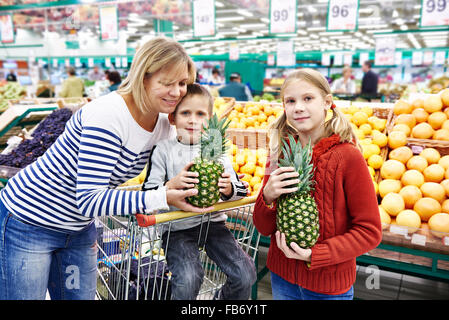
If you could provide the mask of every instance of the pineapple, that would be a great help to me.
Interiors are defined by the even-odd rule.
[[[198,157],[194,159],[194,163],[189,170],[199,173],[199,183],[194,187],[198,189],[198,194],[194,196],[187,198],[187,202],[197,207],[208,207],[218,202],[220,198],[220,194],[218,184],[218,180],[224,171],[224,167],[220,161],[223,156],[225,156],[228,146],[227,139],[225,136],[225,132],[229,124],[226,119],[219,120],[215,113],[202,132],[200,143],[200,152]]]
[[[277,214],[276,221],[278,230],[285,234],[287,244],[294,242],[304,249],[312,247],[316,242],[319,236],[319,216],[315,201],[312,195],[314,181],[313,180],[313,164],[311,163],[312,153],[311,141],[303,149],[300,142],[296,142],[290,134],[288,137],[289,143],[283,141],[284,145],[282,150],[283,158],[279,160],[280,167],[294,167],[299,174],[298,191],[280,196],[277,202]]]

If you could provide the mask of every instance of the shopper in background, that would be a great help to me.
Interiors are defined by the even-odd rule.
[[[197,189],[173,190],[162,187],[157,190],[145,191],[117,190],[116,187],[139,174],[147,164],[151,150],[158,141],[175,135],[175,130],[169,123],[168,114],[172,112],[186,92],[186,85],[195,81],[195,67],[193,62],[180,44],[172,40],[161,38],[155,38],[141,46],[136,53],[128,75],[119,90],[100,97],[87,104],[71,117],[60,137],[38,160],[17,173],[0,192],[0,299],[45,299],[47,287],[52,299],[94,299],[96,290],[97,238],[94,218],[101,216],[153,213],[173,205],[183,210],[203,213],[213,208],[199,209],[187,203],[185,198],[197,194]]]
[[[341,78],[337,79],[332,83],[331,90],[334,94],[345,94],[352,95],[356,93],[356,88],[354,80],[352,78],[352,69],[348,66],[347,66],[343,68],[343,69]]]
[[[371,70],[372,65],[372,61],[365,61],[362,66],[362,70],[364,73],[364,75],[362,79],[361,91],[361,95],[369,100],[377,95],[378,85],[378,75]]]
[[[211,77],[209,81],[211,84],[216,85],[224,84],[224,79],[221,77],[220,72],[218,69],[214,68],[212,71],[212,73]]]
[[[94,66],[94,68],[93,69],[89,71],[88,75],[88,79],[92,81],[104,80],[105,74],[104,73],[100,71],[98,66]]]
[[[68,67],[67,70],[68,78],[63,82],[61,92],[60,90],[59,96],[64,98],[73,97],[83,97],[84,91],[84,84],[83,80],[77,77],[76,78],[76,73],[75,68],[71,67]]]
[[[110,84],[109,88],[110,92],[114,91],[118,89],[122,81],[120,74],[118,71],[113,71],[108,74],[108,79],[110,83]]]
[[[221,97],[234,97],[238,101],[249,101],[253,100],[252,94],[249,89],[246,85],[241,83],[241,77],[239,73],[235,72],[230,75],[230,83],[226,85],[218,90]]]
[[[280,90],[285,112],[272,126],[270,132],[270,153],[266,166],[266,171],[262,187],[255,204],[253,220],[260,233],[271,238],[267,262],[267,266],[271,272],[271,284],[274,299],[352,299],[356,272],[356,257],[376,247],[381,242],[382,232],[376,196],[365,161],[357,145],[357,139],[344,115],[335,107],[328,82],[318,71],[310,69],[302,69],[289,74]],[[290,185],[299,183],[298,174],[293,167],[277,167],[277,161],[281,154],[282,141],[288,133],[294,135],[304,147],[310,140],[313,145],[314,189],[313,194],[319,213],[320,236],[316,244],[307,250],[294,243],[287,247],[284,235],[276,229],[276,199],[281,195],[297,191],[298,188]],[[327,111],[333,109],[332,118],[325,122]]]
[[[233,235],[225,225],[227,217],[224,213],[211,216],[208,226],[207,241],[204,235],[200,236],[203,222],[207,224],[208,219],[201,216],[172,224],[170,232],[165,231],[162,236],[164,248],[167,248],[166,256],[169,270],[172,272],[171,295],[172,300],[195,300],[203,282],[204,272],[200,259],[199,245],[204,245],[207,254],[227,276],[227,280],[216,297],[220,299],[249,299],[251,288],[256,279],[256,271],[254,263],[238,244]],[[148,165],[149,171],[148,176],[144,184],[144,189],[156,189],[164,186],[168,189],[176,189],[193,188],[198,181],[198,172],[189,172],[188,169],[193,163],[200,150],[201,129],[213,115],[213,98],[206,88],[197,84],[187,85],[187,93],[174,112],[169,115],[170,123],[176,126],[177,136],[164,140],[158,143],[152,152]],[[240,181],[228,157],[223,159],[224,172],[220,178],[218,184],[222,200],[231,201],[241,199],[247,195],[247,190],[244,184]],[[180,209],[171,206],[169,211],[175,211]]]
[[[17,81],[17,77],[14,72],[13,70],[10,70],[6,77],[6,80],[11,82],[15,82]]]

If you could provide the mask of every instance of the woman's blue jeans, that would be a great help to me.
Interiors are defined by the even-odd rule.
[[[273,299],[276,300],[353,300],[353,286],[346,292],[342,294],[335,295],[331,295],[314,292],[303,288],[299,285],[293,284],[285,280],[276,274],[271,271],[271,283]]]
[[[75,234],[68,234],[50,230],[24,222],[8,212],[0,200],[0,300],[38,300],[46,298],[47,288],[52,299],[83,300],[91,300],[95,299],[96,286],[97,240],[95,223],[91,224],[82,231]]]

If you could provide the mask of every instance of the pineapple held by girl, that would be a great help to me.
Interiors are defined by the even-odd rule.
[[[312,195],[314,181],[313,180],[312,149],[310,141],[303,149],[300,142],[296,142],[292,135],[288,135],[288,143],[284,140],[282,150],[283,158],[279,160],[279,167],[294,167],[299,176],[298,190],[296,192],[284,194],[279,197],[277,204],[277,211],[276,222],[278,230],[285,234],[287,244],[294,242],[304,249],[312,247],[316,242],[319,236],[319,216],[315,201]]]

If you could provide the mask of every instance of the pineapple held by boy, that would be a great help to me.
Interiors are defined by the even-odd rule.
[[[218,184],[218,180],[224,171],[224,168],[221,162],[221,158],[225,155],[227,148],[227,140],[225,136],[225,132],[229,124],[225,118],[220,121],[215,113],[212,118],[208,120],[207,128],[205,126],[201,136],[200,145],[200,152],[198,157],[194,159],[194,164],[190,167],[189,171],[198,172],[199,183],[194,187],[198,189],[198,194],[187,198],[187,202],[197,207],[208,207],[218,202],[220,198],[220,194]]]
[[[294,242],[303,248],[310,248],[315,244],[319,236],[319,216],[315,201],[312,195],[314,181],[313,180],[312,148],[310,141],[303,149],[300,142],[296,142],[293,136],[288,135],[289,143],[283,141],[284,145],[282,150],[283,158],[279,160],[279,167],[294,167],[299,176],[298,190],[294,193],[284,194],[280,196],[277,202],[277,216],[276,221],[278,230],[285,234],[287,244]]]

